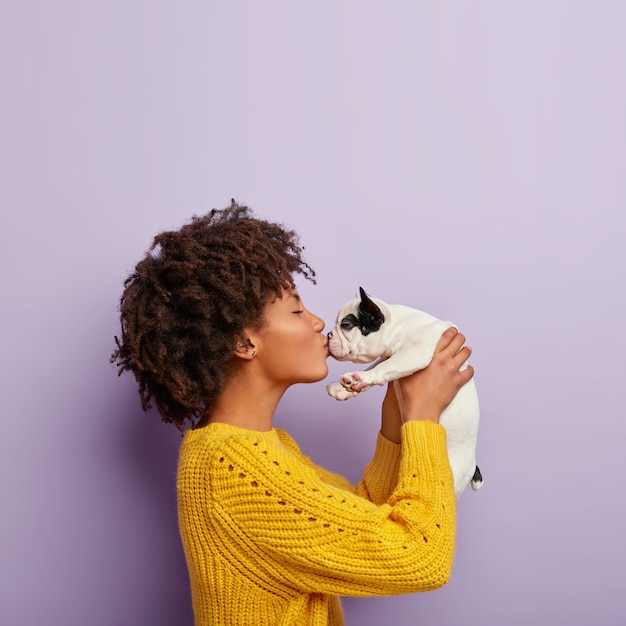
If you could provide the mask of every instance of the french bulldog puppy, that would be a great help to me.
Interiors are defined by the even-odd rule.
[[[431,362],[437,344],[443,332],[454,324],[436,318],[424,312],[406,306],[387,304],[378,298],[371,298],[360,287],[360,297],[350,301],[339,311],[334,329],[328,333],[330,354],[337,360],[364,364],[376,361],[368,370],[357,372],[349,372],[341,376],[341,380],[327,385],[327,393],[339,400],[346,400],[359,394],[375,385],[380,385],[404,377],[424,368]],[[475,492],[482,486],[483,479],[475,461],[479,416],[479,403],[473,378],[461,388],[449,406],[445,409],[440,418],[440,424],[446,429],[448,454],[454,478],[457,500],[470,483]]]

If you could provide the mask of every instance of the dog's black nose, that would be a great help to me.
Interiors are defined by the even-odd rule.
[[[332,331],[331,331],[327,333],[327,338],[330,340],[332,337]]]

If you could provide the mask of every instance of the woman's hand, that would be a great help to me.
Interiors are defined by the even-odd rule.
[[[468,365],[465,369],[460,370],[471,354],[471,347],[463,346],[466,338],[455,328],[449,328],[444,332],[437,345],[431,363],[422,370],[395,382],[394,386],[399,409],[403,422],[411,420],[427,420],[439,423],[440,415],[452,400],[461,387],[471,379],[474,373],[472,366]]]

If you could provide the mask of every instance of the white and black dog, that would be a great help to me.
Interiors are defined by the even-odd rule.
[[[328,333],[330,354],[337,360],[358,363],[378,362],[365,371],[345,373],[340,381],[327,385],[328,393],[340,401],[353,397],[375,385],[381,385],[411,374],[426,367],[431,361],[437,344],[443,332],[454,324],[440,320],[424,312],[406,306],[387,304],[378,298],[371,298],[360,287],[360,297],[350,301],[339,311],[334,329]],[[457,500],[469,484],[477,491],[484,481],[476,464],[476,449],[479,418],[479,403],[473,378],[461,388],[451,403],[441,415],[440,424],[446,429],[448,454],[454,478]]]

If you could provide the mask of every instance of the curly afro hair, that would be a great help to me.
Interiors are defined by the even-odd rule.
[[[117,348],[110,360],[118,365],[118,375],[130,370],[137,380],[143,409],[148,411],[153,397],[164,423],[174,423],[181,431],[187,424],[196,425],[211,409],[216,398],[223,389],[233,363],[236,344],[245,340],[244,328],[261,328],[267,299],[272,293],[278,296],[293,286],[293,275],[299,273],[315,283],[315,271],[303,260],[297,234],[281,225],[256,218],[248,207],[239,205],[233,200],[227,209],[210,211],[206,216],[196,217],[176,231],[168,231],[157,234],[148,252],[125,282],[120,304],[121,338],[115,337]]]

